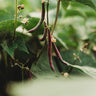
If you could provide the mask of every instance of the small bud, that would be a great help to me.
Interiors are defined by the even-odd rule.
[[[56,40],[57,39],[52,39],[52,43],[53,41],[55,44]]]
[[[20,15],[19,18],[22,18],[24,16]]]
[[[21,5],[18,5],[17,8],[20,9],[21,7]]]
[[[81,60],[79,56],[77,56],[78,61],[81,63]]]
[[[80,51],[83,52],[83,48],[80,48]]]
[[[64,73],[64,75],[63,73],[64,77],[68,77],[69,75],[69,73]]]
[[[20,11],[20,9],[24,9],[24,4],[20,5],[17,6],[17,7]]]
[[[54,43],[56,42],[56,40],[52,35],[51,41]]]
[[[74,54],[73,52],[73,56],[76,56],[75,52]]]
[[[22,3],[21,8],[22,9],[24,9],[24,5]]]
[[[86,46],[89,44],[87,43],[83,44]]]
[[[63,77],[68,77],[69,75],[69,73],[65,72],[66,73],[61,72],[61,75],[65,76]]]
[[[26,21],[25,25],[27,25],[29,22],[30,21]]]
[[[96,45],[94,46],[93,47],[93,51],[96,51]]]
[[[28,66],[27,68],[26,66],[26,70],[29,70]]]

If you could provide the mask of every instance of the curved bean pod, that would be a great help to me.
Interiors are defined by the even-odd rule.
[[[52,49],[52,44],[51,37],[51,33],[49,29],[47,29],[48,33],[48,53],[49,63],[52,70],[55,71],[52,60],[52,51],[51,53]]]
[[[41,18],[37,25],[35,27],[28,31],[30,33],[35,32],[42,24],[44,20],[45,16],[45,1],[42,1],[42,7]]]

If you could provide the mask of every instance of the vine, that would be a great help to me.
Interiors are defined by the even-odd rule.
[[[17,24],[17,0],[15,0],[15,17],[14,28],[14,32],[13,39],[15,39],[15,36]]]
[[[59,13],[60,5],[60,0],[57,0],[57,9],[55,19],[51,33],[52,35],[55,29],[58,17]]]

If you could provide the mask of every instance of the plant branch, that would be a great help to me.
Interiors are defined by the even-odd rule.
[[[23,73],[24,69],[23,71],[23,64],[22,67],[22,83],[24,79],[24,71]]]
[[[7,71],[8,64],[7,59],[7,52],[4,51],[4,55],[5,65],[6,73]]]
[[[47,25],[49,25],[49,13],[48,15],[49,9],[49,0],[48,0],[47,5]]]
[[[14,32],[13,39],[15,39],[15,36],[17,24],[17,0],[15,0],[15,17],[14,28]]]
[[[41,18],[37,25],[35,27],[28,31],[30,33],[31,33],[37,30],[42,24],[45,18],[45,1],[42,1],[42,7]]]
[[[60,5],[60,0],[57,0],[57,8],[55,20],[53,26],[51,33],[52,35],[56,26],[57,21],[59,13]]]
[[[38,56],[37,55],[36,63],[38,61],[45,48],[46,46],[46,42],[47,44],[46,39],[44,45],[42,48]]]

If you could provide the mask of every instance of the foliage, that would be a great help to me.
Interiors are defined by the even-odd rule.
[[[41,9],[42,11],[41,5],[41,1],[43,0],[37,0],[35,3],[34,0],[18,0],[18,5],[19,5],[17,13],[15,12],[17,7],[15,9],[15,0],[9,0],[11,1],[3,0],[2,2],[2,6],[0,6],[0,85],[1,85],[0,89],[5,90],[4,87],[7,84],[12,81],[22,81],[26,80],[25,82],[29,79],[34,79],[38,80],[42,78],[53,79],[53,80],[59,78],[57,79],[65,80],[67,74],[68,78],[76,76],[83,77],[83,78],[87,76],[88,78],[90,77],[96,79],[96,25],[96,0],[60,0],[60,4],[61,4],[59,11],[59,16],[56,15],[57,3],[58,5],[59,0],[49,0],[49,10],[47,15],[45,15],[45,21],[47,25],[46,26],[45,28],[44,21],[41,25],[35,32],[29,34],[29,30],[35,27],[41,19]],[[47,34],[47,38],[43,41],[38,40],[43,36],[44,31],[47,29],[47,32],[51,32],[54,25],[55,25],[54,20],[56,21],[55,17],[59,17],[56,23],[56,27],[53,34]],[[56,53],[53,47],[52,46],[52,50],[50,50],[49,46],[52,42],[50,41],[51,39],[56,40],[55,44],[60,52],[60,53]],[[50,58],[51,54],[50,55],[47,51],[49,47],[49,50],[52,54],[52,62]],[[53,62],[53,67],[54,65],[55,72],[51,71],[52,66],[50,66]],[[46,1],[45,6],[45,11],[47,11],[47,5],[48,3]],[[23,3],[24,5],[24,10],[23,8],[19,8]],[[0,96],[3,96],[6,92],[0,94]],[[47,24],[48,20],[49,18],[49,24]],[[61,54],[62,58],[60,58],[60,55]],[[46,16],[50,16],[47,18]]]

